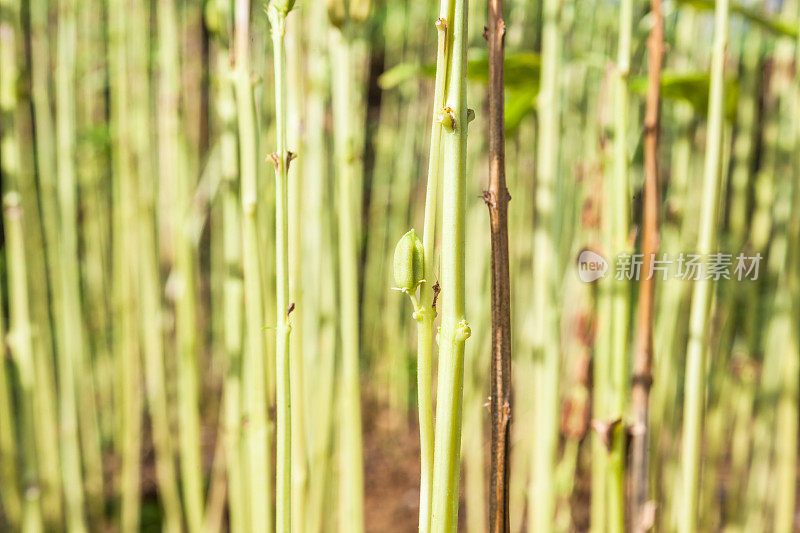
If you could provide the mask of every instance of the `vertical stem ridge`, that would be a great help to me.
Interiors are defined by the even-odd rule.
[[[287,119],[285,30],[287,12],[278,0],[271,0],[268,9],[274,53],[275,103],[277,150],[273,157],[276,181],[275,195],[276,239],[276,313],[277,324],[276,347],[277,439],[276,529],[280,533],[291,533],[292,460],[290,347],[289,343],[291,330],[290,317],[289,276],[288,213],[288,171],[292,155],[287,149]]]
[[[464,354],[464,344],[470,330],[464,315],[464,300],[465,260],[464,251],[465,231],[464,227],[467,123],[466,90],[466,72],[468,1],[455,0],[446,19],[452,28],[447,40],[449,55],[446,97],[446,106],[451,109],[455,119],[454,132],[443,133],[442,226],[442,289],[443,309],[441,326],[435,434],[432,516],[432,531],[438,533],[455,531],[458,513],[460,452],[462,421]]]
[[[432,280],[434,273],[434,254],[436,223],[438,204],[439,174],[442,156],[441,151],[442,128],[439,118],[444,102],[447,77],[448,49],[448,35],[452,30],[448,28],[447,15],[451,10],[452,0],[443,0],[441,8],[441,16],[435,23],[437,30],[437,52],[434,97],[432,116],[423,230],[424,268],[424,281],[420,287],[421,319],[418,323],[417,389],[420,432],[420,495],[419,528],[420,533],[426,533],[430,530],[433,471],[434,439],[433,419],[432,376],[433,324],[437,314],[433,302]]]
[[[711,280],[702,279],[695,282],[692,293],[689,321],[689,337],[686,355],[685,393],[682,462],[682,503],[679,533],[693,533],[697,531],[698,515],[698,492],[701,446],[701,432],[704,408],[705,372],[704,353],[707,341],[706,336],[711,293]],[[724,66],[728,35],[728,0],[716,0],[714,34],[709,95],[709,108],[699,230],[696,253],[704,255],[713,251],[720,181],[724,92]]]

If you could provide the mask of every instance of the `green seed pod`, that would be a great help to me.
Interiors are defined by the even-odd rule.
[[[422,242],[413,229],[405,234],[399,241],[395,249],[394,258],[394,277],[398,289],[407,293],[412,293],[423,280],[424,272],[424,250]]]

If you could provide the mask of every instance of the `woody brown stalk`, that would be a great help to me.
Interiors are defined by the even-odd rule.
[[[639,287],[636,342],[632,391],[632,402],[634,421],[631,460],[631,510],[634,520],[634,531],[640,532],[650,529],[653,517],[647,512],[647,504],[649,488],[648,425],[648,406],[652,377],[654,286],[655,279],[651,272],[651,265],[659,246],[659,235],[658,218],[659,214],[658,145],[659,131],[660,81],[663,51],[663,25],[660,0],[651,0],[651,16],[652,24],[647,45],[649,58],[648,81],[644,129],[644,151],[645,173],[643,196],[642,230],[641,251],[643,255],[642,266],[642,277]]]
[[[510,197],[506,186],[505,171],[504,86],[504,41],[505,27],[502,11],[502,0],[490,0],[488,8],[488,25],[486,32],[489,54],[489,188],[484,193],[484,199],[489,209],[491,232],[491,306],[492,328],[491,367],[491,450],[490,529],[493,533],[505,533],[509,531],[508,495],[511,385],[511,335],[508,227],[507,216]]]

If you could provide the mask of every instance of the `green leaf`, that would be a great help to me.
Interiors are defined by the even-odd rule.
[[[681,101],[689,103],[698,115],[705,117],[708,112],[708,99],[710,84],[710,75],[705,72],[698,72],[680,73],[664,71],[661,78],[661,97],[666,100]],[[730,78],[726,80],[725,95],[725,110],[727,118],[731,120],[735,116],[738,98],[738,84],[736,78]],[[648,81],[646,75],[632,79],[631,90],[642,95],[646,94]]]
[[[526,89],[538,92],[541,62],[539,54],[528,52],[508,54],[504,61],[504,80],[506,89]],[[467,69],[467,78],[472,81],[488,83],[488,58],[484,52],[475,52],[472,59],[468,60]]]
[[[400,63],[382,73],[378,79],[378,84],[381,89],[386,90],[392,89],[409,80],[416,79],[426,76],[433,76],[435,73],[435,64],[430,74],[426,71],[431,67],[428,65],[423,66],[413,63]]]
[[[539,54],[528,52],[507,55],[504,62],[505,87],[511,89],[525,89],[538,91],[541,64]],[[400,63],[382,73],[378,80],[379,86],[385,90],[393,88],[409,80],[421,77],[435,77],[435,64],[420,65],[413,63]],[[488,58],[484,52],[475,51],[471,55],[476,56],[469,60],[467,66],[467,78],[472,81],[484,83],[488,83]]]
[[[536,108],[536,98],[538,94],[538,86],[534,90],[528,89],[509,90],[506,94],[505,119],[505,129],[507,134],[513,135],[516,131],[523,119],[533,112]]]
[[[540,70],[541,62],[538,54],[529,52],[506,55],[504,63],[504,73],[506,92],[506,107],[505,126],[507,134],[513,134],[523,119],[535,110],[540,81]],[[422,65],[410,63],[400,63],[382,73],[378,80],[379,86],[386,91],[412,79],[435,76],[435,64]],[[467,78],[473,82],[488,83],[488,59],[485,53],[476,51],[472,55],[478,55],[467,62]]]
[[[798,38],[798,33],[797,24],[790,24],[778,17],[763,14],[752,8],[733,2],[730,6],[730,12],[739,14],[751,22],[771,32],[782,35],[794,38]],[[714,0],[678,0],[679,3],[689,5],[699,10],[709,11],[713,11],[715,6]]]

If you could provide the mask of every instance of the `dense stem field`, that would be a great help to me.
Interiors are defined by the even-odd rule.
[[[800,0],[395,0],[0,0],[0,531],[110,531],[338,533],[381,532],[800,532],[797,497],[800,376]]]

